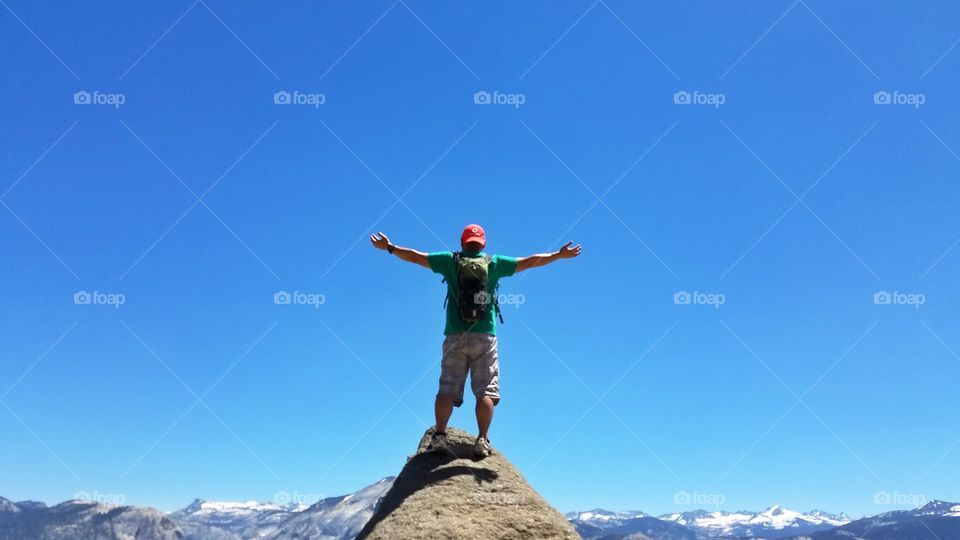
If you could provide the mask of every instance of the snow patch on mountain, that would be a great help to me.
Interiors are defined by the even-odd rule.
[[[725,535],[736,536],[761,536],[771,538],[806,534],[835,527],[850,522],[849,518],[845,519],[821,511],[802,513],[776,504],[759,513],[745,511],[729,512],[720,511],[673,514],[659,517],[665,520],[674,521],[692,528],[702,533],[719,536]]]
[[[613,512],[600,509],[592,509],[594,510],[579,512],[570,512],[564,515],[568,520],[591,521],[600,521],[607,522],[621,520],[626,520],[641,517],[645,517],[648,515],[639,511]]]
[[[301,539],[305,538],[329,540],[351,540],[357,535],[373,514],[383,497],[392,486],[396,478],[391,476],[383,479],[352,494],[338,497],[324,499],[304,510],[295,514],[282,523],[271,538],[277,540]]]
[[[18,505],[7,499],[0,497],[0,513],[16,513],[21,511]]]
[[[746,537],[783,538],[791,536],[810,534],[849,523],[851,519],[844,514],[832,514],[819,510],[803,513],[776,504],[761,512],[745,511],[712,511],[698,510],[660,515],[656,519],[687,528],[704,537]],[[632,518],[648,516],[642,512],[613,512],[601,509],[569,513],[565,516],[586,531],[585,525],[610,533],[630,533]]]
[[[313,505],[267,503],[255,501],[243,501],[239,502],[194,500],[189,506],[170,514],[170,518],[185,532],[185,540],[229,540],[306,538],[318,540],[343,540],[352,539],[369,519],[383,495],[392,485],[394,477],[387,477],[352,494],[324,499]]]

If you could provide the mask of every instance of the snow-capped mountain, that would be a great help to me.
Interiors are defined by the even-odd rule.
[[[930,502],[919,508],[910,512],[914,515],[919,517],[924,516],[951,517],[960,517],[960,504],[936,500]]]
[[[373,513],[379,501],[392,485],[395,478],[387,477],[352,494],[324,499],[308,507],[301,505],[284,505],[252,501],[244,502],[195,501],[186,507],[170,514],[170,518],[184,531],[184,540],[237,540],[260,539],[280,540],[290,538],[318,540],[346,540],[354,538]]]
[[[820,518],[828,522],[836,522],[842,524],[848,523],[854,519],[842,512],[838,514],[830,513],[819,510],[812,510],[805,515]]]
[[[606,522],[623,521],[640,517],[646,517],[645,513],[638,511],[614,512],[601,509],[594,509],[589,511],[575,512],[570,512],[564,515],[569,520],[577,520],[587,522]]]
[[[694,540],[698,537],[694,530],[679,523],[668,521],[651,516],[639,511],[613,512],[601,509],[595,509],[588,511],[572,512],[565,514],[580,536],[586,540],[600,539],[637,538],[656,538],[660,540]]]
[[[16,504],[9,500],[2,497],[0,497],[0,513],[13,513],[20,512],[20,508]]]
[[[779,505],[774,505],[764,511],[757,513],[744,511],[732,512],[706,512],[702,511],[691,513],[663,515],[660,519],[678,522],[708,536],[719,536],[781,538],[811,534],[818,531],[830,529],[844,524],[850,521],[846,516],[829,514],[822,511],[803,513],[785,508]]]
[[[244,502],[229,502],[205,501],[197,499],[185,508],[170,514],[170,518],[183,530],[186,540],[202,538],[206,539],[261,538],[265,537],[283,521],[302,508],[295,506],[252,501]]]
[[[373,514],[379,502],[395,482],[395,477],[387,477],[350,495],[324,499],[304,510],[296,513],[281,523],[277,531],[271,536],[271,540],[315,539],[332,540],[351,540],[357,535]]]
[[[776,539],[811,534],[841,526],[851,521],[845,514],[830,514],[819,510],[803,513],[775,505],[761,512],[738,511],[734,512],[700,510],[662,515],[654,518],[641,512],[611,512],[599,509],[586,512],[572,512],[566,515],[575,525],[583,536],[590,538],[613,534],[626,534],[644,531],[630,529],[632,525],[641,525],[648,530],[654,524],[649,520],[656,519],[671,526],[666,527],[658,526],[660,530],[669,531],[671,535],[681,535],[690,530],[699,538],[714,538],[723,537]],[[638,522],[635,517],[647,517],[645,522]]]
[[[812,538],[819,540],[850,539],[867,536],[872,540],[891,540],[933,538],[944,540],[951,539],[960,539],[960,503],[935,500],[913,510],[892,511],[854,521],[833,529],[813,534]]]

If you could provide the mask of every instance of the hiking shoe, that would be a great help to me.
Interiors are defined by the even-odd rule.
[[[425,451],[432,453],[443,452],[449,451],[449,446],[445,432],[435,432],[432,436],[430,441]]]
[[[484,437],[478,437],[474,443],[473,456],[476,459],[483,459],[493,454],[494,452],[489,440]]]

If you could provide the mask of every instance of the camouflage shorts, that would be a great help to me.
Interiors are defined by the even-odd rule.
[[[459,407],[463,402],[464,389],[468,371],[470,374],[472,392],[477,398],[490,397],[496,405],[500,400],[497,337],[486,333],[471,332],[448,335],[443,342],[443,351],[438,395],[450,396],[454,398],[454,405]]]

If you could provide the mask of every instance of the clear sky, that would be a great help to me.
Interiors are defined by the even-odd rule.
[[[868,515],[935,498],[956,500],[960,433],[958,308],[960,160],[960,6],[953,2],[830,2],[819,0],[643,4],[614,0],[553,3],[384,1],[251,3],[208,0],[151,3],[103,2],[69,5],[3,0],[1,12],[0,197],[0,496],[57,502],[80,494],[173,510],[194,499],[309,499],[346,493],[398,472],[432,418],[443,324],[441,277],[370,248],[366,235],[381,229],[399,244],[429,251],[453,248],[465,223],[484,224],[492,253],[520,256],[555,249],[567,239],[583,242],[583,256],[502,281],[501,293],[516,295],[500,330],[503,395],[490,438],[558,509],[762,509],[771,503]],[[475,430],[470,399],[452,425]],[[300,293],[290,305],[273,302],[279,291]]]

